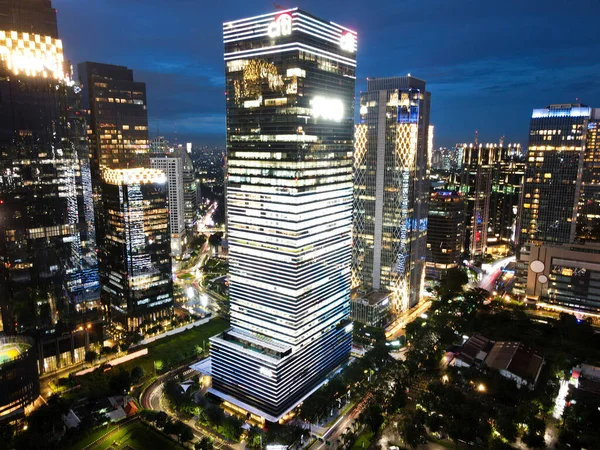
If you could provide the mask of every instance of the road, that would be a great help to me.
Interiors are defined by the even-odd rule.
[[[387,327],[385,332],[387,340],[392,340],[404,334],[404,330],[407,324],[411,322],[426,312],[431,307],[431,301],[427,299],[422,299],[417,306],[410,309],[399,315],[397,319],[391,325]]]
[[[188,366],[184,366],[169,372],[161,376],[145,389],[141,395],[140,402],[142,407],[156,411],[163,411],[169,415],[173,420],[180,420],[180,418],[171,411],[169,407],[165,405],[163,394],[163,390],[164,382],[168,379],[175,376]],[[196,440],[200,440],[204,437],[208,437],[212,439],[214,448],[220,450],[244,450],[244,443],[230,445],[232,444],[224,441],[222,438],[208,430],[199,426],[195,418],[183,422],[192,428]]]
[[[337,420],[322,436],[324,442],[318,441],[310,447],[313,450],[329,450],[337,445],[336,442],[345,433],[348,428],[352,428],[352,424],[356,420],[371,398],[372,394],[369,392],[365,397],[348,412]],[[331,446],[327,446],[327,441],[331,442]]]
[[[484,289],[490,292],[495,291],[495,283],[498,278],[501,274],[504,267],[510,262],[516,261],[516,257],[512,256],[505,258],[501,259],[493,263],[490,270],[486,273],[478,284],[478,288]]]

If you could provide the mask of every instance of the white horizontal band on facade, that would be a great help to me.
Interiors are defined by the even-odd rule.
[[[310,46],[300,42],[293,42],[284,44],[270,46],[257,49],[242,50],[224,54],[226,61],[249,58],[268,54],[279,53],[286,51],[296,50],[300,50],[329,59],[335,60],[341,63],[356,67],[356,60]]]

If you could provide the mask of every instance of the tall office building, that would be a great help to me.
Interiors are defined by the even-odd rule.
[[[531,122],[528,153],[528,161],[521,203],[518,275],[516,290],[530,297],[544,300],[574,309],[600,311],[600,297],[597,293],[600,286],[600,250],[593,243],[598,240],[600,193],[600,148],[597,132],[600,121],[600,109],[578,104],[557,104],[533,111]],[[565,250],[558,253],[557,248]]]
[[[197,192],[198,188],[196,180],[196,175],[195,170],[191,156],[191,143],[186,151],[180,150],[180,154],[183,161],[184,214],[184,222],[188,239],[192,239],[197,234],[198,214]]]
[[[84,90],[84,107],[89,111],[88,130],[94,168],[94,177],[100,181],[103,169],[122,169],[148,166],[149,160],[149,148],[146,91],[145,83],[133,80],[133,70],[126,67],[94,62],[85,62],[78,65],[79,78]]]
[[[171,238],[171,252],[174,257],[179,258],[182,256],[187,240],[185,222],[184,174],[184,159],[175,153],[168,153],[160,157],[154,157],[150,159],[151,168],[163,171],[166,175],[168,190],[168,195],[169,215]]]
[[[496,154],[493,145],[487,144],[475,143],[470,145],[465,144],[461,147],[463,157],[460,184],[460,190],[465,199],[465,250],[472,259],[484,256],[487,249],[487,240],[490,216],[490,200],[493,176],[492,172]]]
[[[85,186],[88,152],[85,142],[73,127],[77,128],[80,123],[73,118],[79,88],[71,82],[71,71],[64,59],[62,42],[58,37],[56,12],[48,0],[26,0],[0,2],[0,91],[2,100],[0,104],[0,254],[3,272],[0,276],[3,330],[9,332],[51,328],[60,319],[66,319],[84,287],[77,274],[83,269],[84,245],[90,240],[85,217]]]
[[[517,240],[516,217],[525,167],[525,163],[520,144],[504,144],[503,137],[499,143],[486,143],[456,144],[463,156],[462,170],[459,176],[460,190],[465,199],[465,250],[471,258],[479,258],[488,253],[507,253]]]
[[[458,267],[464,248],[464,199],[460,192],[448,190],[436,190],[431,193],[428,214],[427,247],[427,277],[438,279],[449,269]]]
[[[356,33],[336,23],[320,19],[297,8],[224,23],[227,107],[227,192],[230,280],[231,328],[211,339],[213,393],[271,421],[277,421],[320,385],[334,369],[347,361],[351,349],[350,292],[353,124],[356,56]]]
[[[367,92],[361,93],[360,108],[360,123],[356,128],[354,186],[355,211],[354,216],[353,286],[365,291],[391,290],[395,312],[400,312],[416,305],[421,296],[425,272],[427,221],[427,208],[429,193],[429,121],[430,95],[426,90],[425,82],[416,78],[408,76],[367,80]]]
[[[136,331],[142,324],[171,316],[173,311],[173,293],[169,222],[167,202],[167,181],[164,172],[156,169],[137,168],[135,169],[107,169],[103,170],[102,203],[106,224],[104,244],[99,249],[99,260],[102,301],[108,311],[111,321],[119,323],[128,331]]]
[[[522,153],[520,144],[510,144],[506,145],[502,143],[495,148],[495,160],[492,170],[492,178],[490,202],[490,214],[487,238],[487,248],[490,253],[507,254],[515,247],[518,240],[518,231],[516,225],[517,215],[526,166],[526,160]]]
[[[145,83],[134,80],[132,70],[126,67],[94,62],[86,62],[78,64],[78,73],[82,89],[83,105],[87,112],[88,134],[92,164],[91,163],[96,225],[96,234],[98,247],[103,246],[104,230],[104,216],[101,204],[102,173],[104,169],[123,169],[141,167],[149,167],[149,146]]]

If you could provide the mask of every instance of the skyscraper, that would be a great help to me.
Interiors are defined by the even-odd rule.
[[[521,191],[524,179],[526,164],[526,160],[522,153],[520,144],[501,144],[495,148],[496,156],[492,171],[492,180],[490,202],[490,214],[487,238],[487,248],[490,253],[506,254],[518,243],[518,231],[516,227],[516,223]]]
[[[230,280],[231,328],[211,339],[213,393],[275,422],[319,386],[331,371],[347,361],[351,347],[350,294],[353,123],[355,78],[356,33],[336,23],[320,19],[297,8],[224,23],[227,106],[227,194]]]
[[[104,226],[104,213],[101,206],[101,188],[103,184],[102,174],[104,169],[123,169],[141,167],[149,167],[149,146],[145,83],[134,80],[132,70],[126,67],[94,62],[86,62],[78,64],[78,73],[82,88],[83,105],[87,112],[88,136],[90,145],[92,180],[95,208],[97,245],[103,246]]]
[[[448,190],[436,190],[431,193],[428,215],[427,246],[427,275],[432,278],[439,278],[449,269],[457,267],[464,249],[464,200],[461,193]]]
[[[106,307],[113,322],[121,323],[127,331],[137,330],[142,324],[173,315],[173,292],[166,176],[161,170],[138,168],[135,169],[107,169],[103,170],[102,203],[106,224],[104,244],[99,248],[99,261],[102,302]]]
[[[361,93],[360,122],[356,129],[354,185],[355,211],[354,215],[353,286],[365,291],[376,290],[391,290],[395,312],[400,312],[416,305],[420,300],[425,272],[427,219],[427,206],[429,194],[429,121],[430,93],[426,91],[426,83],[413,76],[374,79],[368,79],[366,92]]]
[[[597,232],[600,221],[597,214],[600,201],[598,196],[600,158],[597,131],[600,120],[600,109],[592,108],[579,104],[556,104],[540,109],[535,109],[532,114],[528,152],[528,161],[521,203],[517,292],[571,308],[600,311],[600,297],[597,293],[600,286],[600,248],[592,243],[599,239]],[[581,257],[576,257],[575,252],[581,252]]]
[[[84,139],[74,129],[81,123],[73,118],[79,87],[72,83],[70,70],[64,61],[62,41],[58,37],[55,11],[48,0],[5,1],[0,6],[0,90],[2,94],[0,105],[0,255],[2,260],[1,289],[3,328],[7,332],[51,328],[58,319],[66,319],[82,286],[77,275],[83,268],[84,251],[81,246],[90,238],[85,218],[85,181],[88,164],[88,150]]]
[[[168,190],[169,217],[171,237],[171,252],[173,256],[178,258],[182,256],[186,240],[185,213],[184,182],[184,159],[175,153],[168,153],[158,157],[152,157],[150,161],[151,168],[163,171],[166,175]]]
[[[188,150],[185,151],[181,150],[180,154],[183,161],[183,176],[184,198],[184,221],[188,239],[192,239],[197,231],[198,215],[197,188],[196,175],[195,170],[191,156],[191,143]]]
[[[93,157],[95,179],[101,180],[103,168],[120,169],[149,166],[149,148],[146,91],[145,83],[134,80],[133,71],[127,67],[93,62],[85,62],[78,65],[79,78],[84,90],[83,96],[84,106],[89,112],[88,125],[89,129],[88,133]]]
[[[460,183],[460,190],[465,200],[465,249],[468,255],[472,258],[482,257],[486,253],[488,232],[490,216],[490,200],[493,176],[492,171],[496,154],[493,145],[487,144],[476,143],[462,146],[462,169]]]

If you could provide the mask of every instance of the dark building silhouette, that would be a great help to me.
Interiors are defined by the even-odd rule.
[[[62,42],[57,38],[56,13],[49,1],[30,1],[0,2],[0,48],[4,54],[0,66],[0,197],[0,245],[3,328],[9,332],[50,328],[60,319],[66,319],[78,302],[94,289],[94,263],[85,261],[88,250],[93,251],[94,242],[83,243],[93,238],[93,223],[87,222],[86,209],[90,204],[84,196],[91,194],[84,185],[89,176],[89,152],[79,113],[79,87],[71,81],[72,75],[64,59]],[[87,270],[90,279],[84,282],[81,274]]]

